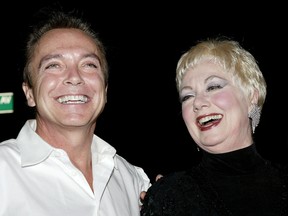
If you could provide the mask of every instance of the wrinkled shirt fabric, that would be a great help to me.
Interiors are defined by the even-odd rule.
[[[29,119],[23,126],[16,139],[10,139],[0,143],[0,216],[91,216],[135,216],[140,215],[140,201],[139,199],[141,191],[146,191],[150,186],[150,182],[148,177],[142,168],[133,165],[117,154],[115,148],[96,135],[94,135],[91,147],[92,157],[93,181],[93,192],[82,173],[71,163],[68,156],[64,150],[55,148],[48,144],[35,133],[36,123],[35,119]]]

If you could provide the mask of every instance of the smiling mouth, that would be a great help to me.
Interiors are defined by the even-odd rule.
[[[84,95],[65,95],[67,96],[60,97],[56,100],[60,103],[63,104],[82,104],[87,102],[88,101],[88,97]]]
[[[214,115],[212,115],[206,116],[198,120],[198,122],[200,126],[204,126],[215,121],[219,121],[222,117],[222,115],[218,114]]]
[[[204,131],[209,130],[209,129],[218,125],[223,117],[223,115],[219,114],[213,114],[212,116],[212,114],[207,116],[199,118],[198,117],[197,124],[201,131]]]

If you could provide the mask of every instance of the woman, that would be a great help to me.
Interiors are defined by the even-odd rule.
[[[224,39],[213,39],[201,42],[182,55],[178,63],[176,73],[176,81],[182,107],[182,117],[191,136],[199,148],[203,150],[203,156],[200,164],[190,170],[173,173],[161,178],[149,188],[145,197],[141,212],[142,216],[154,216],[163,215],[167,216],[210,215],[237,215],[241,216],[254,215],[288,215],[287,206],[287,171],[267,161],[258,154],[252,136],[259,122],[261,110],[266,96],[266,82],[253,56],[245,50],[235,41]]]

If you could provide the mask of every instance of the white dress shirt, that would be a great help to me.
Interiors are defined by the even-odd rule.
[[[135,216],[140,215],[140,201],[139,199],[141,191],[146,191],[151,184],[148,177],[144,172],[142,168],[132,165],[123,158],[116,154],[116,150],[110,145],[99,137],[94,135],[91,148],[92,154],[93,182],[94,194],[82,173],[72,164],[66,152],[61,149],[54,148],[43,140],[35,133],[36,125],[36,120],[28,120],[21,130],[17,138],[4,141],[0,144],[0,216]]]

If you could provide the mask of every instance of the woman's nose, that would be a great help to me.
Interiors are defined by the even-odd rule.
[[[196,95],[194,101],[193,106],[193,110],[194,112],[198,112],[200,110],[204,107],[208,107],[209,103],[209,102],[206,96],[204,95]]]

